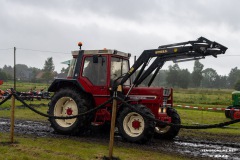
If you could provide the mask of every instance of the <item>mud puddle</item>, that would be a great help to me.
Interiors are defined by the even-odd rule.
[[[226,144],[219,142],[217,143],[209,141],[201,141],[203,142],[195,141],[190,141],[183,139],[179,137],[172,141],[168,141],[156,139],[154,139],[150,142],[148,144],[142,145],[123,142],[120,136],[116,134],[115,141],[116,141],[115,145],[126,147],[132,147],[152,151],[159,151],[168,153],[177,154],[187,158],[198,159],[225,159],[240,160],[240,146],[238,143],[234,144]],[[39,137],[60,137],[73,138],[81,141],[98,142],[107,144],[109,139],[108,133],[102,131],[98,131],[94,130],[94,132],[91,131],[87,134],[78,137],[74,136],[74,137],[55,134],[49,123],[41,122],[30,121],[16,120],[15,123],[15,133],[26,135],[31,135]],[[0,132],[9,132],[10,128],[10,119],[4,119],[0,118]]]

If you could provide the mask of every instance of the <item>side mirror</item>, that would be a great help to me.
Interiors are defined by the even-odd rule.
[[[98,63],[98,55],[93,55],[93,63]]]

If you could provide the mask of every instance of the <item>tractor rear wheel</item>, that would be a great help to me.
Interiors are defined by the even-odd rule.
[[[226,118],[231,118],[230,111],[233,107],[234,106],[228,106],[225,111],[225,114]]]
[[[49,110],[48,112],[50,115],[67,117],[77,115],[84,112],[88,110],[88,105],[84,98],[74,90],[68,89],[62,89],[53,96],[51,101],[49,104]],[[51,125],[54,129],[57,132],[61,134],[68,134],[75,135],[81,133],[83,133],[85,128],[87,124],[86,119],[87,121],[87,117],[86,115],[71,119],[61,119],[49,118]]]
[[[151,111],[151,110],[144,106],[145,105],[138,104],[134,106],[136,107],[136,108],[144,114],[138,113],[136,112],[127,107],[123,109],[119,115],[118,120],[118,126],[119,132],[123,139],[130,142],[145,143],[150,140],[153,136],[154,132],[155,122],[143,116],[146,115],[147,115],[153,118],[154,118],[154,116]]]
[[[180,127],[174,126],[170,126],[157,124],[155,128],[155,137],[161,139],[166,139],[170,140],[177,136],[180,129]],[[168,107],[167,110],[167,115],[172,119],[171,123],[175,124],[179,124],[179,125],[181,124],[181,120],[180,117],[177,112],[174,108]]]

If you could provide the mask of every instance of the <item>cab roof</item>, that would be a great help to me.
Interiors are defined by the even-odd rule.
[[[119,51],[111,49],[105,49],[101,50],[81,50],[85,53],[83,54],[91,54],[95,55],[106,54],[111,54],[118,55],[124,57],[131,57],[131,54],[130,53],[126,53]],[[78,56],[79,52],[79,50],[75,51],[72,51],[72,55],[75,57],[76,56]]]

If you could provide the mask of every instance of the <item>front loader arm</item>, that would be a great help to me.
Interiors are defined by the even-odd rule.
[[[207,56],[212,56],[217,57],[218,54],[224,54],[228,48],[216,42],[212,41],[209,40],[203,37],[199,37],[196,41],[190,41],[172,44],[159,46],[158,49],[144,50],[142,54],[140,56],[127,73],[118,84],[115,84],[115,88],[119,85],[123,85],[132,74],[136,72],[139,67],[142,66],[142,67],[139,72],[133,83],[133,86],[136,86],[140,84],[145,79],[156,69],[157,73],[162,66],[163,66],[166,61],[180,62],[193,60],[202,59],[206,57]],[[149,61],[152,57],[156,57],[155,61],[151,64],[150,65],[147,70],[144,71]],[[156,71],[148,84],[148,86],[150,86],[156,75]]]

